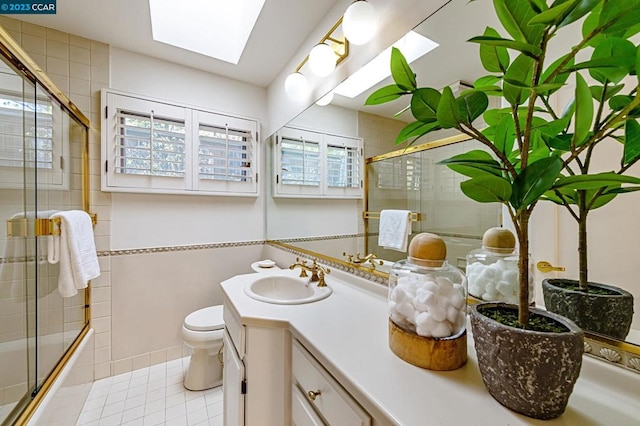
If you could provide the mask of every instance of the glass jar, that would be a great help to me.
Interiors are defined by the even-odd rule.
[[[503,228],[490,228],[483,236],[483,243],[482,248],[470,251],[466,257],[466,274],[468,282],[468,291],[471,296],[482,301],[491,301],[518,304],[519,298],[519,256],[515,248],[515,238],[510,230]],[[529,274],[529,300],[532,304],[535,298],[533,284],[533,272],[530,267]]]
[[[391,321],[403,330],[425,337],[434,338],[459,337],[466,329],[466,317],[467,281],[464,273],[456,267],[448,264],[446,260],[446,248],[441,238],[433,234],[419,234],[412,240],[408,259],[397,262],[393,265],[389,277],[388,310]],[[413,250],[417,238],[427,235],[428,244],[437,245],[439,249]]]

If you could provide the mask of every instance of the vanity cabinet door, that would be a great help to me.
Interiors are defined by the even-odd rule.
[[[294,384],[292,386],[292,425],[297,426],[322,426],[327,425],[318,415],[307,399],[306,395]]]
[[[223,389],[224,425],[244,425],[245,397],[245,367],[237,352],[228,332],[225,331],[223,340],[224,344],[223,355],[224,362],[223,375]]]
[[[319,414],[325,419],[328,424],[345,426],[356,425],[364,426],[371,425],[371,417],[351,396],[298,341],[294,340],[292,347],[292,366],[293,386],[300,388],[307,402],[316,409]],[[293,405],[297,401],[293,397]]]

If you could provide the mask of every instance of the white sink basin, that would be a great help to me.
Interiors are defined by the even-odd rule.
[[[301,304],[313,302],[323,299],[329,296],[332,292],[331,287],[317,287],[317,283],[309,281],[309,278],[301,278],[286,274],[271,274],[260,276],[245,285],[244,290],[247,295],[252,298],[264,302],[278,304]]]

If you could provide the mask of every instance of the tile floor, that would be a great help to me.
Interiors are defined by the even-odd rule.
[[[188,357],[99,380],[94,382],[76,426],[150,425],[187,426],[222,425],[223,399],[222,387],[196,392],[187,390],[183,387],[182,382],[189,361]]]

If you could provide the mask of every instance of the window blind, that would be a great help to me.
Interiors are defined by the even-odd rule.
[[[303,138],[297,139],[293,139],[282,137],[281,154],[281,183],[284,185],[295,185],[320,186],[320,172],[321,168],[320,163],[320,145],[318,142],[308,141]]]
[[[360,166],[360,157],[358,154],[358,148],[352,147],[327,145],[327,185],[330,187],[351,188],[355,188],[359,187],[361,178],[359,174]]]
[[[0,145],[0,166],[21,168],[28,167],[42,169],[53,169],[53,162],[54,158],[52,105],[49,101],[40,100],[36,103],[24,101],[21,97],[6,94],[0,94],[0,137],[2,141]]]
[[[117,129],[115,164],[115,172],[125,174],[183,178],[185,174],[185,133],[186,127],[184,121],[168,118],[155,117],[153,113],[148,115],[120,110],[116,113]]]
[[[254,174],[254,159],[252,135],[251,131],[245,130],[237,130],[199,124],[199,141],[198,156],[199,178],[203,179],[240,182],[252,182]]]

